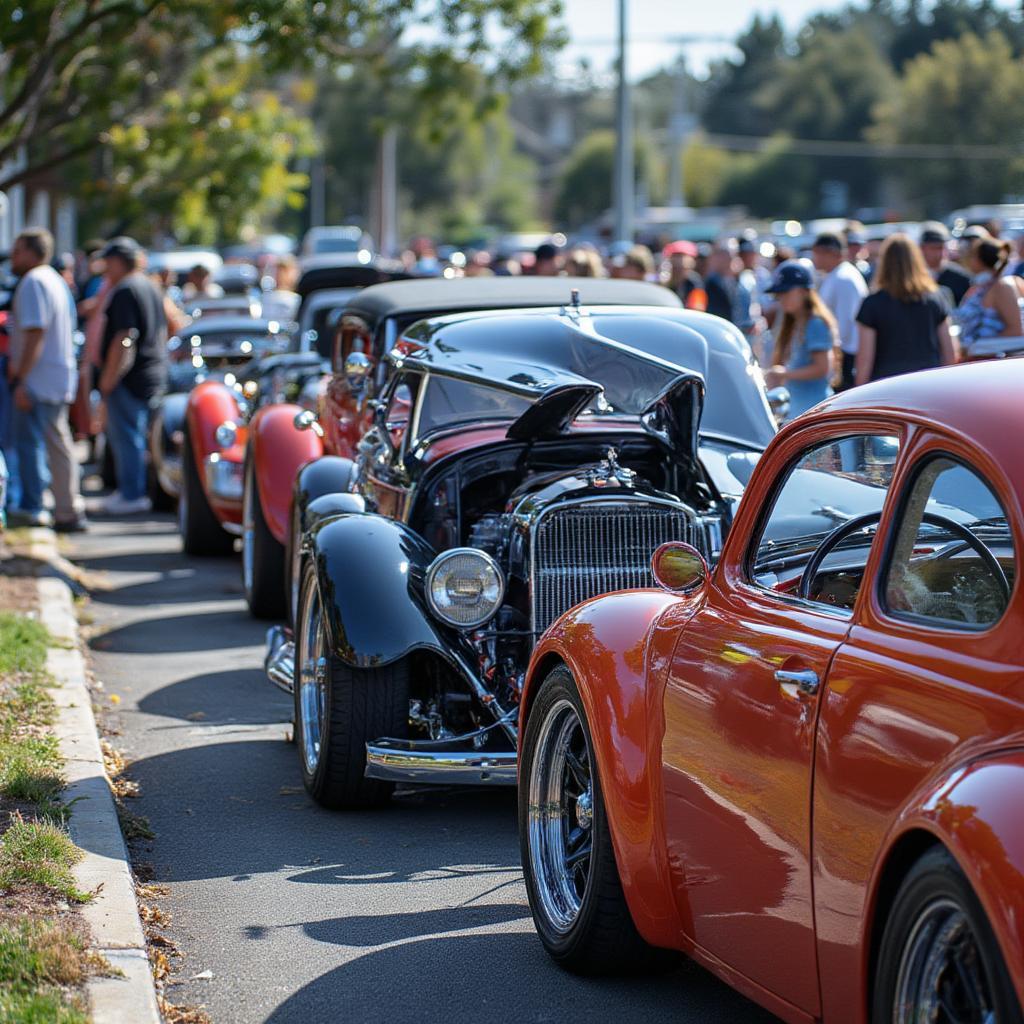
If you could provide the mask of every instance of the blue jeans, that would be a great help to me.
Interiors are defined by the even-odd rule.
[[[50,473],[47,456],[46,433],[48,427],[53,427],[64,410],[64,403],[49,403],[36,400],[29,411],[25,412],[15,407],[12,412],[11,424],[17,458],[17,466],[21,487],[20,507],[23,511],[34,514],[43,511],[43,495],[50,482]]]
[[[146,495],[146,452],[150,409],[149,402],[134,395],[123,385],[118,385],[107,398],[107,417],[106,434],[112,450],[119,493],[127,500],[135,500]]]
[[[19,475],[17,469],[17,456],[14,445],[12,426],[13,401],[7,378],[9,357],[3,354],[0,358],[0,451],[6,458],[8,478],[6,496],[6,507],[11,509],[20,507],[21,492]]]

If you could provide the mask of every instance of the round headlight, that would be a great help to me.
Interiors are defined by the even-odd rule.
[[[215,439],[217,444],[222,448],[227,448],[232,446],[235,442],[238,428],[236,423],[229,420],[222,423],[215,429]]]
[[[433,613],[444,622],[459,628],[471,628],[481,625],[493,616],[500,606],[504,596],[505,582],[501,569],[489,554],[474,548],[456,548],[442,553],[433,561],[428,569],[426,580],[427,599]]]

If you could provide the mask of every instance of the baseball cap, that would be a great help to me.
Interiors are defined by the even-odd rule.
[[[790,260],[780,265],[776,270],[769,286],[766,291],[771,294],[780,294],[799,287],[809,289],[813,288],[814,282],[813,275],[809,268],[800,260]]]
[[[842,236],[834,232],[822,232],[815,238],[812,248],[823,248],[832,249],[836,251],[841,251],[847,246]]]
[[[950,233],[943,223],[936,221],[928,221],[921,224],[920,229],[920,243],[947,243],[950,239]]]
[[[117,236],[107,242],[101,253],[102,257],[106,259],[112,256],[120,257],[133,266],[138,260],[142,252],[141,246],[133,239],[127,236]]]
[[[685,240],[680,240],[670,243],[665,246],[662,252],[663,257],[669,257],[675,255],[682,255],[694,257],[698,256],[698,247],[694,242]]]
[[[755,252],[757,248],[756,245],[755,240],[748,237],[739,237],[737,244],[737,249],[739,253]]]

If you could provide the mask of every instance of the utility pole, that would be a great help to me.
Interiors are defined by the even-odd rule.
[[[635,183],[634,150],[630,88],[627,75],[627,47],[628,43],[627,0],[618,0],[619,20],[617,72],[616,135],[616,151],[614,181],[614,241],[633,240],[634,233],[633,224],[635,197]]]

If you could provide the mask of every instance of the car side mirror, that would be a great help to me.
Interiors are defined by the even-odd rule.
[[[705,585],[710,575],[707,564],[702,554],[694,547],[684,542],[672,541],[659,546],[652,557],[651,566],[656,583],[664,589],[670,592],[679,594],[690,593]]]
[[[788,414],[790,405],[791,398],[789,390],[783,386],[778,386],[768,390],[766,395],[771,411],[777,422],[782,422]]]
[[[316,413],[311,410],[304,409],[295,415],[293,422],[294,428],[300,431],[311,430],[318,436],[324,437],[323,429],[319,423]]]
[[[372,368],[369,357],[361,352],[351,352],[344,361],[343,372],[348,385],[354,390],[359,390],[364,384]]]

